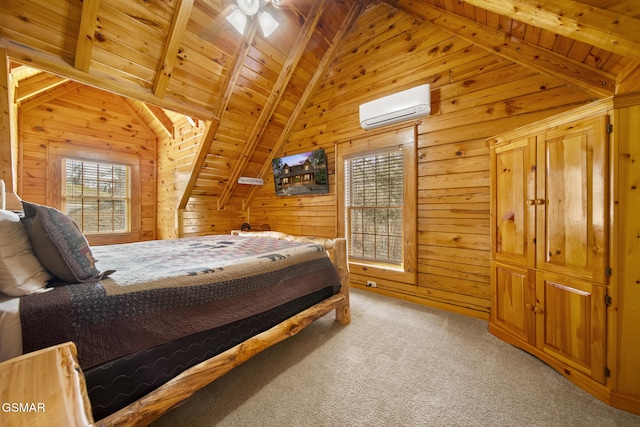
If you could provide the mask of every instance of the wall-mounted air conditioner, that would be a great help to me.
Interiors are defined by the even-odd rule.
[[[362,104],[359,108],[359,117],[362,128],[368,130],[405,121],[416,119],[429,115],[431,110],[430,101],[430,84],[425,84]]]

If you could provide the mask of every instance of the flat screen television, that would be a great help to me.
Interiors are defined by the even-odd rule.
[[[325,194],[329,192],[328,183],[328,178],[326,156],[324,149],[317,149],[319,150],[296,154],[284,157],[273,159],[272,164],[274,175],[275,194],[279,196],[293,196],[315,194]]]

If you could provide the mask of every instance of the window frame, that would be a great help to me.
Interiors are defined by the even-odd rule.
[[[348,263],[353,272],[361,271],[363,274],[383,276],[406,283],[415,283],[417,271],[417,137],[417,126],[376,133],[370,136],[336,143],[337,202],[337,223],[339,237],[345,237],[347,232],[345,197],[346,188],[345,160],[394,148],[401,149],[403,153],[404,172],[403,199],[403,260],[401,264],[393,264],[349,258]]]
[[[82,227],[86,224],[76,222],[85,236],[93,235],[128,234],[131,230],[131,212],[132,202],[131,194],[132,168],[130,164],[119,162],[90,160],[85,158],[79,158],[76,156],[61,156],[62,165],[61,169],[63,178],[61,188],[61,205],[65,213],[70,203],[79,202],[83,205],[89,200],[95,199],[99,204],[105,202],[124,201],[126,206],[126,215],[125,230],[113,231],[108,232],[104,231],[88,231]],[[125,168],[126,176],[123,182],[126,184],[126,196],[103,196],[98,193],[94,196],[85,193],[84,186],[80,191],[84,194],[78,195],[65,193],[65,189],[68,189],[69,182],[68,169],[70,161],[72,166],[82,164],[83,172],[90,163],[97,165],[99,170],[105,167],[120,167]],[[100,181],[100,175],[97,175],[98,182],[113,183],[114,185],[117,181]],[[113,217],[110,222],[112,229],[115,224]],[[81,215],[84,219],[85,208],[83,206]],[[83,180],[87,177],[82,173]]]
[[[130,232],[85,234],[90,245],[100,245],[133,242],[138,241],[140,236],[140,160],[139,155],[91,148],[84,146],[67,143],[63,145],[49,140],[48,166],[47,171],[48,177],[47,204],[62,211],[63,165],[65,157],[84,161],[99,162],[114,164],[122,164],[130,167]]]

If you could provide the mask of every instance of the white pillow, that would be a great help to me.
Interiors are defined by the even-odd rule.
[[[0,210],[0,263],[0,292],[12,296],[19,296],[46,291],[45,286],[53,277],[43,266],[34,253],[27,233],[18,215],[10,211]]]

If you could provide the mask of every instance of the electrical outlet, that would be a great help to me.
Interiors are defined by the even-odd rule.
[[[376,288],[377,287],[377,283],[376,282],[372,280],[368,280],[367,282],[367,286],[370,287]]]

